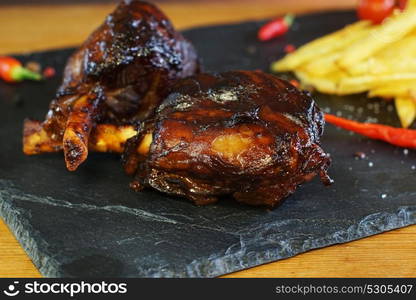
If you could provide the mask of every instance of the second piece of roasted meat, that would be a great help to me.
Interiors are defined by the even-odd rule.
[[[166,193],[183,196],[200,205],[216,202],[219,196],[231,195],[238,201],[253,205],[275,206],[284,198],[294,192],[298,185],[311,179],[318,174],[326,185],[332,182],[326,173],[330,162],[329,155],[324,152],[320,145],[319,139],[323,132],[324,121],[323,115],[309,94],[300,91],[290,84],[272,75],[256,71],[233,71],[220,74],[201,74],[178,81],[159,108],[154,119],[143,123],[138,135],[128,141],[124,158],[124,166],[127,173],[136,176],[132,186],[137,189],[151,187]]]
[[[33,154],[63,150],[68,170],[74,170],[86,159],[89,145],[93,150],[104,151],[110,150],[121,151],[125,139],[135,133],[131,127],[118,126],[132,124],[150,117],[160,102],[166,95],[169,88],[176,79],[192,75],[198,71],[198,62],[194,48],[182,35],[175,30],[165,15],[153,5],[140,1],[126,0],[121,2],[114,12],[107,17],[105,21],[70,58],[65,69],[63,82],[58,91],[56,99],[52,101],[46,119],[43,123],[27,120],[24,129],[24,153]]]

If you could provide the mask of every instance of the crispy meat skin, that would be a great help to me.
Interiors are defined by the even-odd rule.
[[[199,66],[194,48],[182,35],[175,30],[165,15],[154,6],[146,2],[125,0],[121,2],[114,12],[108,16],[103,24],[91,34],[84,43],[70,58],[65,69],[63,82],[50,106],[47,116],[41,127],[47,134],[42,136],[49,138],[52,145],[62,144],[62,147],[54,147],[54,149],[63,148],[68,169],[73,171],[87,156],[89,135],[95,130],[96,124],[112,124],[121,125],[132,124],[150,117],[175,80],[191,75],[198,71]],[[42,147],[27,147],[23,149],[27,154],[42,153]],[[27,125],[33,129],[37,123],[31,125],[29,120]],[[24,142],[29,137],[24,135]]]
[[[282,199],[294,192],[297,186],[319,174],[324,184],[329,184],[331,180],[326,173],[331,158],[320,148],[319,139],[323,132],[324,121],[323,115],[309,94],[298,90],[287,82],[265,73],[256,71],[233,71],[215,75],[201,74],[179,81],[158,109],[154,120],[143,123],[138,135],[128,141],[123,159],[126,172],[136,177],[131,186],[137,189],[152,187],[160,191],[175,195],[181,195],[200,205],[216,202],[219,196],[232,195],[236,200],[252,205],[262,205],[273,207],[280,203]]]

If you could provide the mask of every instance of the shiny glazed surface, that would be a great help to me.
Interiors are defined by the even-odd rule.
[[[319,174],[326,185],[331,181],[326,173],[330,161],[329,156],[320,148],[319,139],[323,132],[324,121],[322,114],[310,95],[297,89],[289,83],[269,74],[258,71],[232,71],[220,74],[200,74],[180,81],[172,88],[171,92],[158,109],[154,120],[145,122],[137,136],[129,140],[124,159],[126,173],[136,174],[135,181],[131,184],[135,188],[152,187],[160,191],[185,197],[200,205],[216,202],[221,195],[232,195],[236,200],[253,205],[275,206],[284,198],[294,192],[297,186]]]
[[[49,111],[43,124],[26,122],[25,138],[36,134],[41,135],[41,130],[46,131],[41,136],[47,136],[48,140],[42,140],[37,144],[28,146],[24,149],[26,154],[36,154],[42,152],[46,145],[51,145],[49,153],[63,148],[68,170],[74,170],[87,158],[89,137],[97,124],[109,123],[120,125],[132,124],[150,117],[175,80],[194,74],[199,68],[196,54],[192,45],[175,29],[167,18],[158,8],[146,2],[125,0],[121,2],[114,12],[108,16],[103,24],[91,34],[84,43],[70,58],[65,69],[63,82],[57,93],[56,99],[51,102]]]

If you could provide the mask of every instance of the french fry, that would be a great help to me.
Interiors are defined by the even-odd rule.
[[[322,93],[327,93],[332,94],[336,93],[337,89],[337,80],[339,76],[338,74],[329,74],[328,76],[324,77],[318,77],[312,76],[306,72],[300,71],[295,71],[295,74],[300,80],[303,85],[307,85],[312,86],[317,90]]]
[[[378,76],[376,75],[369,75],[354,77],[344,77],[339,80],[337,90],[337,94],[342,95],[361,93],[381,86],[387,84],[391,84],[400,82],[404,80],[416,80],[416,73],[399,73],[397,74],[391,74]]]
[[[370,90],[367,95],[370,99],[371,98],[377,97],[387,99],[391,99],[399,97],[409,97],[413,94],[407,91],[401,90],[388,90],[381,88],[376,88],[371,90]]]
[[[406,128],[410,126],[414,121],[416,117],[416,103],[414,99],[410,98],[404,98],[400,97],[395,99],[395,104],[396,110],[402,125],[402,127]]]
[[[318,92],[340,95],[344,95],[367,92],[369,97],[378,97],[394,99],[397,112],[403,127],[409,127],[416,117],[416,0],[409,0],[405,12],[397,12],[380,25],[372,25],[367,22],[357,22],[338,31],[313,41],[301,47],[295,52],[272,64],[272,71],[293,71],[303,84],[313,86]]]
[[[384,74],[398,72],[416,72],[416,60],[414,56],[416,52],[416,33],[414,30],[413,32],[401,40],[397,41],[394,43],[390,44],[385,48],[378,52],[376,55],[356,64],[350,65],[346,71],[350,74],[356,76],[366,74]]]
[[[345,47],[356,40],[356,35],[372,26],[369,21],[359,21],[340,30],[317,39],[297,49],[297,51],[287,55],[282,59],[272,64],[271,70],[275,72],[284,71],[290,71],[295,69],[304,63],[312,60],[317,57],[321,57],[329,53],[336,51]]]
[[[368,58],[373,55],[378,51],[386,47],[390,44],[400,40],[416,28],[416,8],[409,9],[406,9],[406,11],[390,18],[383,23],[382,25],[375,27],[369,35],[355,42],[343,52],[341,58],[336,62],[342,69],[347,70],[353,65]]]
[[[410,80],[406,80],[398,82],[388,83],[379,86],[374,88],[369,91],[369,97],[381,97],[386,98],[407,97],[416,98],[416,81]]]
[[[416,0],[408,0],[407,2],[406,9],[408,9],[406,10],[411,9],[416,7]]]
[[[329,53],[311,61],[304,67],[305,71],[316,76],[323,76],[323,75],[335,72],[339,70],[339,66],[335,62],[340,59],[342,55],[342,51],[334,51],[336,52]],[[365,36],[369,34],[371,27],[366,27],[359,31],[353,33],[349,39],[344,41],[344,47],[349,47],[347,46],[355,41],[361,39]]]
[[[308,64],[303,68],[307,73],[312,74],[315,76],[319,76],[319,77],[323,76],[327,74],[333,73],[340,70],[338,66],[337,66],[335,62],[340,58],[340,54],[339,52],[335,52],[330,54],[329,54]]]

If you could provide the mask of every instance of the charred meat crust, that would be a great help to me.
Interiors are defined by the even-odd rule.
[[[293,193],[298,185],[319,175],[326,185],[331,182],[326,172],[330,163],[329,155],[324,152],[320,145],[319,139],[323,132],[324,124],[323,115],[310,95],[297,89],[287,82],[272,75],[256,71],[233,71],[220,74],[200,74],[177,82],[158,109],[154,119],[143,123],[138,135],[128,141],[123,159],[126,173],[136,175],[132,186],[136,189],[151,187],[166,193],[183,196],[200,205],[216,202],[219,196],[231,195],[238,201],[253,205],[276,206],[287,196]],[[143,141],[150,133],[152,137],[148,152],[139,151]]]
[[[172,25],[165,15],[153,5],[142,1],[126,0],[120,3],[113,13],[109,15],[101,26],[95,30],[79,49],[69,59],[65,68],[63,82],[57,93],[56,98],[51,102],[49,111],[39,130],[46,133],[53,147],[47,149],[64,149],[68,169],[73,170],[86,158],[88,136],[97,124],[111,124],[120,125],[133,124],[151,117],[155,109],[166,95],[170,87],[176,79],[192,75],[199,71],[199,65],[195,49]],[[83,134],[74,135],[67,129],[75,110],[78,117],[76,125],[80,128],[89,127]],[[97,89],[101,89],[100,100],[89,99],[84,108],[77,104]],[[47,145],[48,141],[42,140],[42,146]],[[47,148],[34,145],[38,150]],[[57,143],[62,143],[63,147],[55,147]],[[25,149],[34,153],[35,149],[30,151],[28,144]],[[27,135],[24,140],[31,139]],[[40,135],[40,131],[34,134]]]

